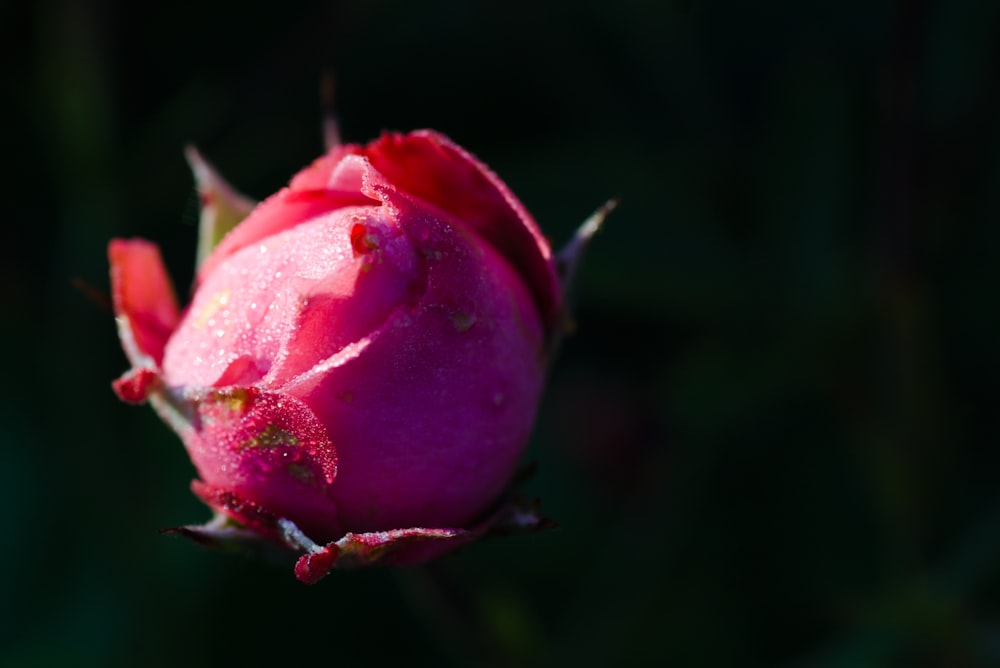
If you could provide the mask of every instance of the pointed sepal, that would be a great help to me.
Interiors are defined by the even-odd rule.
[[[227,233],[239,224],[256,207],[256,202],[235,190],[200,153],[194,146],[188,146],[185,150],[185,156],[194,174],[201,205],[197,254],[197,264],[199,267]]]
[[[589,244],[602,227],[607,216],[617,207],[619,202],[618,198],[611,198],[581,224],[571,239],[556,255],[556,268],[564,297],[568,297],[574,285],[581,260]]]

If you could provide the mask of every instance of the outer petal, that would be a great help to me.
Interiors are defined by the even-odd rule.
[[[561,311],[561,294],[549,244],[526,209],[497,176],[469,153],[441,134],[427,129],[404,135],[388,133],[366,147],[365,152],[372,164],[396,188],[426,201],[467,225],[497,250],[521,275],[537,304],[546,326],[552,329],[557,327]]]
[[[124,349],[131,363],[137,367],[159,365],[162,361],[164,348],[169,337],[178,324],[180,315],[176,299],[158,248],[155,244],[141,239],[115,239],[110,242],[108,252],[111,270],[111,281],[113,304]]]

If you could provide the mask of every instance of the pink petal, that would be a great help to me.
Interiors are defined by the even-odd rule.
[[[324,190],[330,188],[331,175],[343,158],[347,156],[360,154],[362,150],[358,145],[349,144],[335,147],[326,154],[315,160],[312,164],[301,171],[290,181],[289,188],[294,191],[317,190]]]
[[[292,190],[286,188],[259,204],[255,210],[223,239],[200,267],[198,273],[199,285],[224,260],[238,251],[282,231],[287,230],[327,212],[344,207],[371,204],[372,200],[359,192],[332,190]]]

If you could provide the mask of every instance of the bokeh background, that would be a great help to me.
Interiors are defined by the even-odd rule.
[[[970,1],[751,3],[718,0],[247,2],[228,7],[192,1],[9,0],[0,4],[4,213],[0,227],[0,666],[414,665],[549,666],[1000,666],[1000,463],[996,402],[1000,209],[1000,4]],[[583,267],[576,332],[561,351],[527,457],[539,470],[527,487],[560,529],[474,545],[427,568],[333,574],[314,588],[299,585],[288,569],[204,550],[156,530],[209,517],[187,488],[194,473],[179,443],[148,409],[126,407],[113,397],[108,382],[126,368],[107,306],[106,240],[115,235],[158,240],[178,286],[192,274],[198,207],[181,148],[192,141],[244,192],[264,198],[321,151],[319,78],[334,67],[343,133],[362,142],[385,129],[438,128],[482,157],[512,186],[557,244],[610,195],[623,199]]]

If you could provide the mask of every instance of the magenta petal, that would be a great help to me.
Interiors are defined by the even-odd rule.
[[[133,365],[140,366],[149,361],[159,365],[162,361],[164,348],[169,337],[179,322],[180,315],[173,289],[158,248],[155,244],[139,239],[114,239],[109,245],[108,253],[111,269],[111,282],[114,311],[118,318],[123,345]]]

